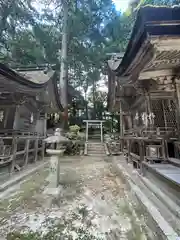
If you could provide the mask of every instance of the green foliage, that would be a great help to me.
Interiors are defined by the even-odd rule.
[[[51,3],[48,1],[40,1],[40,10],[37,6],[39,3],[37,0],[19,0],[15,1],[7,0],[8,4],[1,5],[0,12],[0,32],[1,36],[0,41],[0,55],[1,61],[14,67],[36,65],[40,65],[45,63],[54,64],[59,64],[59,49],[61,49],[62,25],[62,18],[61,5],[58,0]],[[87,101],[87,92],[91,86],[96,84],[100,78],[100,73],[106,59],[106,53],[113,50],[120,51],[121,46],[124,50],[124,40],[120,41],[117,37],[120,18],[113,5],[111,0],[97,0],[93,1],[85,0],[72,0],[69,5],[68,30],[68,62],[69,68],[68,81],[75,87],[80,87],[86,96],[84,97]],[[111,27],[116,35],[112,39],[111,34]],[[114,30],[114,23],[110,24],[112,20],[117,22],[117,26]],[[117,41],[113,42],[116,37]]]
[[[75,140],[77,141],[72,141],[67,144],[66,145],[66,149],[64,153],[64,154],[69,156],[70,155],[80,155],[81,149],[83,152],[84,148],[84,141],[82,142],[83,141],[79,141]]]
[[[81,128],[77,125],[73,125],[69,127],[69,132],[66,133],[68,134],[66,134],[69,139],[72,140],[76,140],[78,137],[78,133],[80,129]]]
[[[106,53],[119,52],[125,52],[131,32],[134,21],[134,14],[127,15],[117,12],[111,0],[71,0],[69,5],[68,28],[68,60],[67,60],[69,72],[68,77],[69,84],[76,88],[80,88],[86,100],[89,100],[94,109],[94,117],[102,118],[105,107],[104,100],[96,97],[99,94],[97,90],[98,81],[100,80],[102,71],[105,67],[107,58]],[[47,63],[59,65],[62,31],[62,16],[61,5],[59,1],[48,1],[26,0],[9,0],[2,3],[0,7],[0,55],[1,61],[14,67],[35,65],[39,65]],[[159,5],[170,5],[179,4],[179,0],[136,0],[131,7],[134,10],[146,4]],[[86,111],[88,110],[88,105],[86,101],[84,103]]]
[[[7,240],[38,240],[42,239],[40,234],[38,233],[31,232],[22,234],[19,232],[12,232],[14,233],[9,233],[7,236]]]
[[[74,132],[67,132],[66,135],[68,139],[73,140],[77,139],[77,134]]]
[[[73,125],[69,127],[70,131],[71,132],[77,134],[79,132],[80,128],[78,125]]]
[[[109,120],[109,119],[105,121],[103,125],[104,125],[104,127],[105,131],[109,131],[112,127],[112,120]]]
[[[81,150],[85,149],[84,148],[84,144],[85,136],[84,134],[79,132],[80,128],[78,125],[73,125],[69,127],[70,132],[67,132],[66,136],[72,141],[67,144],[66,145],[66,149],[64,153],[66,155],[79,155]]]
[[[74,239],[69,231],[67,232],[63,230],[66,230],[64,225],[58,224],[58,225],[51,227],[47,233],[43,235],[42,234],[38,232],[34,232],[22,233],[16,232],[8,234],[7,239],[8,240],[53,240],[58,239],[56,240],[65,239],[73,240]],[[80,239],[87,240],[101,240],[101,238],[97,237],[96,237],[89,232],[88,229],[84,229],[80,227],[77,230],[76,228],[72,226],[71,229],[72,227],[71,231],[75,231],[77,235],[77,240],[82,240]]]

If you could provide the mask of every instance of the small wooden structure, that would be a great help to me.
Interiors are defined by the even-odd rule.
[[[133,161],[135,166],[141,169],[143,161],[150,162],[164,162],[170,159],[178,156],[179,152],[180,117],[180,74],[179,70],[180,66],[180,7],[156,7],[148,6],[141,8],[138,12],[137,17],[127,49],[123,57],[114,56],[108,63],[109,90],[108,101],[109,111],[120,111],[121,132],[120,136],[122,149],[126,152],[128,161]]]
[[[29,160],[36,162],[38,157],[38,153],[41,152],[43,158],[45,145],[43,140],[46,136],[46,119],[47,113],[53,113],[62,111],[63,109],[61,105],[57,82],[56,74],[55,72],[37,68],[13,70],[2,64],[0,64],[0,143],[0,166],[4,166],[6,165],[10,166],[10,172],[13,172],[15,168],[19,170],[27,164]]]

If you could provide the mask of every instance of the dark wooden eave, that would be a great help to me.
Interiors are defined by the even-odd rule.
[[[45,77],[44,76],[45,81],[43,82],[34,81],[28,77],[9,68],[3,64],[0,64],[0,92],[1,94],[8,93],[12,95],[17,94],[23,98],[25,97],[34,99],[38,104],[40,106],[47,112],[54,112],[63,111],[63,109],[60,100],[60,96],[58,88],[57,80],[57,76],[55,72],[51,76]]]
[[[117,76],[124,77],[129,77],[134,81],[139,78],[143,79],[143,77],[147,78],[151,78],[151,74],[155,71],[159,71],[160,75],[165,74],[161,72],[166,70],[166,73],[173,75],[180,66],[180,7],[155,7],[147,6],[140,9],[137,14],[137,18],[133,30],[129,44],[122,60],[123,61],[116,62],[115,67],[111,70],[116,73]],[[143,76],[142,78],[141,73]]]
[[[23,100],[30,101],[30,99],[36,102],[39,109],[44,112],[51,113],[55,112],[64,111],[60,101],[59,80],[59,73],[51,68],[49,70],[47,66],[35,67],[23,67],[13,70],[3,64],[0,64],[0,97],[1,103],[6,104],[17,104],[25,101]],[[70,104],[74,98],[80,102],[84,102],[84,99],[80,92],[75,89],[69,85],[68,88],[68,100]]]

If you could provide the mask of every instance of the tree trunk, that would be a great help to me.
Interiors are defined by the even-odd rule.
[[[96,105],[95,92],[96,90],[95,81],[93,78],[93,119],[96,119]]]
[[[7,26],[7,22],[6,22],[8,17],[10,14],[12,10],[15,0],[10,0],[12,1],[7,1],[1,5],[1,7],[2,11],[0,12],[1,16],[0,21],[0,37],[2,37],[3,31],[6,30]]]
[[[85,99],[86,113],[86,119],[87,121],[89,116],[88,115],[88,109],[87,96],[87,90],[85,93]]]
[[[67,73],[68,75],[67,58],[67,41],[68,23],[68,5],[66,1],[67,0],[63,0],[63,22],[62,40],[61,55],[61,61],[60,76],[60,80],[61,98],[61,102],[64,108],[64,122],[63,127],[66,128],[67,128],[68,122],[68,91],[68,78]]]

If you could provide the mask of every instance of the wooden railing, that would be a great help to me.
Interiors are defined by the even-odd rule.
[[[175,137],[177,136],[177,132],[175,128],[167,127],[158,127],[156,128],[152,128],[142,129],[141,133],[143,137],[144,136],[152,136],[150,135],[157,136],[171,137]]]
[[[177,132],[175,129],[171,128],[162,128],[158,127],[160,128],[150,128],[132,129],[128,131],[126,131],[123,137],[121,137],[123,143],[124,141],[124,146],[126,149],[127,157],[127,161],[131,161],[134,162],[136,167],[140,168],[140,172],[142,173],[142,164],[145,160],[151,163],[158,162],[167,162],[168,158],[168,147],[167,145],[168,141],[174,141],[176,138]]]
[[[135,136],[150,137],[154,136],[155,137],[160,137],[158,136],[164,137],[162,136],[169,138],[173,137],[176,138],[177,136],[177,130],[175,128],[167,127],[159,127],[145,128],[141,127],[143,128],[135,128],[127,130],[124,131],[124,135],[127,136]]]
[[[10,166],[9,167],[10,172],[13,172],[15,168],[19,170],[24,167],[28,164],[30,153],[32,157],[33,155],[33,161],[36,162],[38,158],[38,153],[42,153],[41,154],[42,159],[44,159],[45,144],[44,140],[45,136],[39,135],[37,133],[33,133],[16,131],[7,131],[4,135],[1,131],[0,134],[0,166],[6,165]],[[17,158],[23,158],[19,160],[20,164],[17,163]]]

